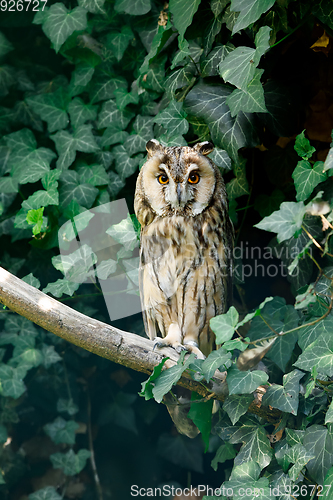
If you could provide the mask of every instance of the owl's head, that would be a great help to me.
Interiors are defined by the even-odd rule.
[[[197,144],[193,147],[164,147],[157,140],[153,139],[147,142],[148,159],[141,169],[137,183],[135,208],[137,213],[140,204],[144,203],[148,207],[158,216],[184,215],[195,216],[199,214],[210,204],[217,185],[223,184],[219,170],[213,162],[207,156],[214,148],[213,144],[207,141]]]

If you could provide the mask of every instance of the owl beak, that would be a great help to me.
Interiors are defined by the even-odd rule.
[[[182,193],[181,189],[181,185],[179,182],[177,185],[177,195],[178,203],[180,206],[181,202]]]

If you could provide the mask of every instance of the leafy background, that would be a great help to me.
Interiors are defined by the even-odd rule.
[[[59,258],[58,230],[79,215],[82,230],[89,224],[89,209],[125,197],[132,214],[136,176],[145,156],[145,143],[154,136],[164,145],[184,145],[212,139],[216,147],[211,156],[224,172],[237,245],[244,260],[236,259],[235,298],[242,316],[233,308],[213,326],[223,348],[203,366],[194,365],[208,381],[216,367],[228,367],[229,396],[210,430],[193,440],[177,435],[164,407],[137,395],[143,377],[69,344],[5,309],[0,313],[0,443],[0,491],[3,499],[130,498],[130,486],[209,484],[214,487],[262,487],[269,498],[269,487],[282,486],[284,500],[300,485],[331,484],[333,456],[331,385],[333,360],[331,298],[332,264],[331,226],[322,226],[321,209],[330,224],[331,214],[333,151],[330,147],[333,124],[332,63],[333,8],[330,0],[209,0],[170,0],[169,6],[157,0],[78,0],[77,6],[71,2],[40,2],[38,12],[32,11],[34,5],[17,1],[13,13],[6,2],[0,2],[0,264],[11,272],[76,309],[107,322],[108,316],[99,285],[79,284],[92,276],[91,266],[98,263],[98,278],[104,279],[113,274],[124,257],[135,256],[137,240],[129,220],[105,233],[123,245],[123,253],[118,255],[72,254],[65,265]],[[266,371],[239,372],[230,359],[245,347],[231,337],[241,326],[251,342],[272,336],[272,330],[289,333],[277,340],[265,359]],[[255,389],[267,381],[271,383],[263,402],[282,411],[275,428],[264,419],[246,413]],[[139,315],[114,323],[124,329],[145,335]],[[162,398],[158,381],[146,384],[146,397]],[[271,251],[270,258],[259,258],[250,251],[253,246]],[[128,269],[128,292],[134,291],[135,264]],[[269,276],[267,265],[282,265],[278,274]],[[265,266],[265,275],[249,273],[257,265]],[[188,365],[187,361],[168,381],[169,386]],[[199,409],[192,411],[193,421],[198,420]],[[266,434],[276,434],[272,443]],[[268,296],[275,297],[257,307]],[[69,241],[75,237],[68,228]]]

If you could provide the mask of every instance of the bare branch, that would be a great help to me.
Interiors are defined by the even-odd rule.
[[[0,302],[8,308],[67,341],[93,353],[134,370],[150,374],[165,356],[169,357],[164,366],[168,368],[176,364],[180,356],[171,348],[165,348],[153,351],[153,342],[148,339],[132,333],[123,331],[82,314],[52,298],[35,288],[27,284],[4,269],[0,267]],[[216,373],[212,383],[207,384],[207,388],[199,382],[192,380],[189,374],[185,372],[178,384],[207,398],[211,394],[213,383],[215,393],[214,398],[222,401],[226,398],[225,391],[219,391],[218,387],[225,384],[225,374]],[[264,415],[269,421],[276,421],[280,414],[279,410],[268,410],[260,407],[258,400],[250,406],[249,410],[253,413]]]

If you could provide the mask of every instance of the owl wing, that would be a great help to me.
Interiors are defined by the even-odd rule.
[[[153,319],[151,315],[147,310],[145,304],[144,286],[145,272],[144,266],[146,261],[144,253],[144,249],[145,248],[141,247],[140,252],[140,256],[139,279],[139,287],[141,306],[142,313],[145,331],[150,340],[154,340],[158,335],[159,330],[156,319]]]

